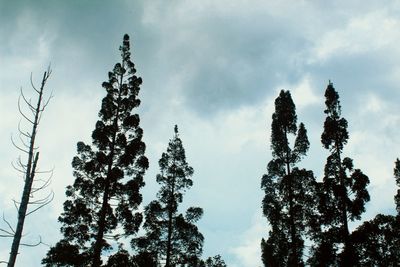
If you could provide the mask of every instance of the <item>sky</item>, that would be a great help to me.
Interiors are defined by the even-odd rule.
[[[71,160],[76,154],[77,141],[90,142],[104,90],[101,85],[120,57],[118,49],[125,33],[130,34],[132,58],[138,74],[143,80],[139,97],[143,103],[137,111],[140,116],[150,165],[145,177],[146,186],[142,189],[144,206],[155,198],[158,187],[155,178],[159,170],[158,160],[173,136],[173,126],[178,125],[189,164],[194,168],[193,187],[186,193],[182,207],[201,206],[205,213],[198,225],[205,238],[203,257],[221,254],[230,267],[260,267],[260,240],[268,234],[268,224],[261,211],[262,192],[259,185],[271,155],[269,137],[274,101],[281,89],[290,90],[297,109],[298,120],[305,123],[312,148],[299,166],[313,170],[317,179],[321,181],[327,153],[320,142],[324,118],[324,92],[330,79],[340,95],[343,116],[348,120],[350,138],[344,154],[354,159],[355,166],[369,176],[371,201],[367,205],[362,220],[367,220],[379,213],[394,214],[395,210],[393,198],[396,188],[393,176],[394,161],[400,154],[400,142],[397,138],[400,127],[400,114],[398,105],[400,98],[400,1],[261,1],[229,0],[177,1],[131,1],[125,0],[103,1],[84,0],[56,1],[0,0],[0,211],[13,225],[17,221],[12,199],[19,199],[23,186],[21,177],[10,165],[21,153],[11,145],[10,136],[17,137],[19,120],[17,101],[21,87],[28,96],[34,97],[29,80],[30,74],[37,85],[50,63],[53,71],[45,90],[47,96],[53,95],[40,124],[37,140],[40,152],[39,166],[41,170],[55,169],[51,187],[56,196],[50,205],[26,218],[24,243],[36,243],[41,235],[43,243],[53,245],[60,239],[58,219],[65,199],[65,187],[73,182]],[[21,247],[16,266],[39,266],[49,247],[45,245],[32,248]],[[10,239],[1,239],[0,244],[0,261],[8,259]],[[0,227],[6,227],[1,220]]]

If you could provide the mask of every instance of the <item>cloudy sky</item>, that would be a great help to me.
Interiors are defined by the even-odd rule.
[[[173,125],[178,123],[189,162],[195,170],[193,187],[185,196],[183,207],[191,205],[201,206],[206,213],[198,225],[205,238],[204,257],[221,254],[230,267],[260,267],[260,239],[267,236],[268,228],[266,219],[261,216],[261,199],[260,180],[271,157],[269,146],[270,126],[274,100],[280,89],[291,90],[297,109],[299,121],[303,121],[308,129],[311,148],[302,165],[313,170],[320,180],[327,154],[320,142],[324,117],[324,93],[328,80],[332,80],[341,97],[343,114],[349,121],[350,140],[344,152],[369,176],[371,200],[363,219],[370,219],[378,213],[393,214],[395,185],[392,175],[394,159],[400,156],[400,141],[396,138],[400,130],[399,102],[400,98],[400,4],[396,1],[247,1],[243,0],[163,1],[93,1],[86,0],[56,1],[0,0],[0,210],[13,225],[17,216],[11,200],[20,198],[22,180],[9,164],[20,155],[10,142],[10,135],[16,135],[20,117],[16,106],[20,87],[32,96],[29,81],[31,71],[35,82],[39,83],[43,72],[51,62],[53,72],[45,91],[54,95],[43,117],[37,140],[41,151],[40,166],[42,170],[54,168],[52,188],[56,196],[51,205],[26,219],[25,243],[36,242],[41,235],[44,243],[53,244],[60,238],[57,218],[62,210],[65,187],[73,182],[71,159],[75,155],[77,141],[89,142],[104,92],[100,84],[107,79],[107,73],[119,59],[118,48],[125,33],[131,35],[133,60],[143,81],[140,93],[142,104],[139,110],[150,166],[145,178],[144,205],[154,198],[158,187],[154,179],[158,169],[157,161],[173,134]],[[44,245],[33,248],[22,247],[17,266],[38,266],[48,248]],[[2,239],[0,243],[0,260],[8,259],[10,240]]]

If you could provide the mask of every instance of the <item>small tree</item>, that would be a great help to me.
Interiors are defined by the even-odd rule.
[[[272,159],[268,164],[268,173],[262,177],[261,187],[265,192],[265,196],[262,203],[264,216],[266,216],[272,228],[267,241],[263,239],[261,243],[263,261],[266,266],[303,266],[303,261],[304,235],[306,231],[308,223],[308,219],[312,211],[312,206],[314,194],[315,179],[312,172],[304,169],[300,169],[296,166],[305,155],[309,148],[309,143],[306,130],[303,123],[297,124],[297,117],[294,104],[289,91],[282,90],[275,102],[275,111],[272,116],[271,135],[271,141]],[[290,144],[290,135],[295,137],[293,148]]]
[[[21,88],[20,96],[18,102],[18,108],[21,115],[26,122],[32,127],[30,132],[21,130],[20,125],[18,126],[21,145],[19,145],[12,139],[13,145],[27,156],[26,164],[22,162],[21,158],[18,159],[17,165],[12,164],[14,168],[24,176],[24,185],[20,202],[14,200],[14,204],[18,211],[17,224],[15,230],[11,225],[3,216],[3,220],[7,223],[9,230],[0,228],[1,233],[0,237],[13,237],[8,263],[8,267],[14,267],[21,242],[22,235],[26,217],[50,203],[53,198],[53,192],[42,198],[35,197],[38,193],[50,185],[51,174],[47,180],[37,179],[36,174],[38,173],[37,168],[39,157],[39,152],[35,142],[41,117],[51,98],[51,95],[46,101],[44,98],[44,89],[51,72],[50,67],[46,72],[44,72],[39,90],[36,88],[31,77],[31,84],[34,91],[37,95],[37,99],[36,104],[32,103],[30,99],[28,101]],[[31,114],[27,115],[23,110],[21,103],[21,98]],[[29,206],[34,206],[30,211]],[[38,245],[42,242],[40,241],[35,245]]]
[[[128,236],[137,233],[142,220],[142,214],[137,210],[143,198],[140,193],[140,188],[144,186],[143,176],[148,166],[148,159],[144,156],[145,145],[142,140],[143,132],[139,125],[139,116],[132,111],[140,105],[138,95],[142,79],[135,75],[136,71],[133,63],[130,58],[130,51],[129,36],[125,35],[120,49],[122,58],[120,63],[116,64],[112,72],[108,74],[109,80],[102,84],[107,94],[103,99],[95,129],[92,134],[92,146],[78,141],[77,148],[78,155],[73,158],[72,165],[74,171],[75,181],[72,186],[68,186],[66,191],[67,199],[64,203],[64,211],[58,219],[62,225],[61,230],[64,238],[51,248],[43,262],[47,266],[75,266],[90,265],[96,267],[101,266],[101,255],[103,250],[111,248],[111,244],[106,240],[112,239],[118,241],[121,236]],[[70,253],[68,258],[64,257],[66,250]],[[78,262],[73,264],[69,261]]]
[[[207,258],[205,261],[201,261],[200,267],[227,267],[227,266],[225,262],[220,255],[215,255],[217,256]]]
[[[309,260],[312,265],[324,266],[328,265],[355,266],[355,256],[349,230],[348,222],[360,219],[361,215],[365,210],[365,204],[370,198],[366,188],[369,183],[369,178],[358,169],[354,169],[352,159],[343,156],[343,149],[346,144],[349,137],[347,129],[348,124],[346,119],[341,116],[341,108],[338,94],[335,90],[332,83],[329,83],[325,92],[325,98],[326,110],[324,111],[327,116],[324,125],[324,130],[321,137],[321,141],[324,147],[329,150],[330,154],[327,159],[325,167],[323,181],[320,186],[319,203],[319,211],[321,215],[320,226],[316,239],[317,244],[313,249],[313,257]]]
[[[144,228],[147,234],[143,237],[133,239],[132,244],[135,249],[142,252],[147,252],[151,253],[157,262],[165,261],[165,266],[170,267],[180,264],[188,264],[191,266],[197,266],[200,262],[199,258],[202,252],[202,247],[204,238],[195,224],[201,217],[203,213],[203,209],[196,207],[189,207],[184,215],[178,212],[178,206],[183,200],[183,193],[194,184],[190,178],[193,174],[193,168],[188,165],[181,139],[179,138],[177,125],[175,127],[175,133],[173,138],[169,143],[166,153],[163,153],[159,163],[161,173],[157,175],[157,181],[161,186],[157,196],[158,199],[151,202],[145,209],[145,219]]]

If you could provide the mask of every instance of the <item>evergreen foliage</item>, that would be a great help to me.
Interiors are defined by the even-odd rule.
[[[365,222],[354,231],[351,235],[357,257],[357,262],[358,266],[397,266],[396,264],[400,263],[400,216],[398,212],[397,216],[378,214],[374,219]],[[400,186],[400,162],[398,158],[395,163],[394,173],[394,177],[399,188]],[[399,209],[399,193],[400,189],[398,189],[395,198],[395,202],[397,210]]]
[[[156,178],[161,187],[157,195],[158,199],[153,201],[145,207],[145,217],[144,228],[146,231],[146,235],[132,240],[132,247],[141,252],[147,252],[153,255],[156,262],[160,263],[165,261],[165,266],[169,267],[186,264],[189,266],[197,266],[200,262],[200,258],[204,239],[202,235],[195,224],[201,217],[203,213],[203,209],[196,207],[192,207],[188,208],[185,214],[179,213],[178,206],[183,200],[183,195],[193,184],[191,177],[193,174],[193,168],[189,166],[186,160],[185,151],[178,133],[178,129],[175,125],[175,133],[173,138],[169,143],[167,150],[162,156],[159,161],[160,171]]]
[[[262,259],[265,266],[304,266],[303,260],[304,238],[312,211],[315,184],[315,180],[312,171],[301,169],[296,166],[306,154],[309,148],[309,142],[307,136],[307,132],[303,123],[297,124],[297,119],[296,110],[290,92],[282,90],[275,102],[275,111],[272,116],[271,135],[271,140],[272,160],[268,163],[267,172],[262,178],[261,188],[265,191],[265,196],[262,203],[264,216],[266,216],[272,228],[267,241],[263,239],[261,243],[262,249]],[[294,144],[292,148],[290,142],[290,138],[294,138]]]
[[[74,184],[67,187],[66,193],[67,199],[64,203],[64,211],[59,218],[63,239],[50,249],[42,263],[48,266],[88,266],[97,267],[101,265],[101,257],[102,251],[111,249],[112,245],[108,240],[118,241],[119,237],[136,234],[142,221],[142,215],[137,209],[142,200],[140,188],[144,186],[143,176],[148,166],[148,159],[144,156],[145,145],[142,139],[143,132],[139,125],[139,116],[132,111],[140,105],[138,95],[142,79],[136,76],[135,66],[131,59],[129,36],[125,35],[120,49],[122,59],[108,75],[108,81],[101,84],[106,91],[106,96],[103,98],[98,120],[92,135],[92,145],[88,145],[82,142],[77,143],[77,156],[73,157],[72,165],[74,172],[75,180]],[[119,257],[124,256],[120,252]],[[114,257],[110,257],[111,262]]]
[[[202,260],[199,266],[200,267],[227,267],[227,266],[225,262],[221,257],[220,255],[215,255],[217,256],[207,258],[205,261]]]
[[[325,114],[327,115],[324,125],[324,130],[321,137],[321,141],[324,147],[329,150],[330,154],[327,159],[324,171],[323,181],[320,185],[319,191],[319,206],[318,208],[320,215],[319,223],[314,224],[317,228],[315,238],[316,244],[312,250],[312,256],[308,263],[314,266],[354,266],[356,262],[353,246],[351,241],[348,222],[360,219],[361,215],[365,210],[365,204],[370,198],[366,188],[369,183],[369,178],[358,169],[354,169],[352,158],[343,157],[343,148],[347,143],[349,136],[347,129],[348,124],[346,119],[341,116],[341,108],[339,99],[339,95],[334,88],[332,83],[329,83],[325,92],[326,104]]]
[[[389,215],[378,214],[375,218],[370,221],[365,222],[354,231],[351,236],[354,248],[355,254],[357,257],[356,262],[357,262],[356,266],[399,266],[395,264],[400,263],[400,218],[395,216]]]

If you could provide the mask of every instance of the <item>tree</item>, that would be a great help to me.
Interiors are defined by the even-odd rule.
[[[266,216],[272,228],[267,241],[262,240],[263,261],[266,266],[303,266],[303,253],[304,243],[303,236],[307,230],[308,220],[312,212],[312,206],[314,194],[315,180],[312,171],[304,169],[300,169],[296,166],[306,154],[309,148],[309,142],[307,136],[307,132],[303,123],[300,123],[297,127],[297,118],[295,106],[292,99],[289,91],[282,90],[275,102],[275,111],[272,116],[271,135],[271,140],[272,160],[268,163],[267,172],[262,178],[261,188],[265,191],[265,196],[262,203],[264,216]],[[293,148],[290,145],[290,141],[291,135],[295,137]]]
[[[312,250],[313,254],[309,262],[317,266],[328,266],[332,265],[349,266],[355,266],[355,261],[353,247],[348,226],[349,220],[354,221],[360,219],[361,215],[365,210],[365,204],[370,198],[366,188],[369,183],[369,178],[358,169],[354,169],[353,164],[353,160],[347,157],[343,157],[343,148],[347,143],[349,136],[347,129],[348,124],[346,119],[341,116],[341,108],[338,94],[335,90],[332,83],[329,83],[325,92],[325,99],[326,108],[324,112],[327,116],[324,125],[324,130],[321,136],[321,141],[324,147],[329,150],[330,154],[327,159],[324,171],[323,181],[320,185],[319,201],[320,223],[321,227],[319,229],[315,239],[317,244]]]
[[[388,215],[378,214],[375,218],[369,221],[365,222],[360,226],[351,234],[351,238],[354,248],[355,254],[357,257],[357,264],[354,266],[396,266],[400,261],[400,221],[399,217]]]
[[[51,72],[50,67],[43,75],[40,88],[36,88],[31,77],[31,85],[34,91],[37,95],[36,105],[32,103],[30,99],[28,101],[21,88],[20,96],[18,102],[18,108],[21,115],[28,124],[32,127],[30,132],[21,130],[19,125],[20,140],[23,145],[17,145],[12,138],[13,145],[27,156],[27,160],[24,164],[20,157],[16,165],[12,166],[24,176],[24,186],[20,202],[14,201],[15,206],[18,210],[17,223],[15,230],[7,220],[3,217],[8,226],[8,230],[0,228],[1,233],[0,237],[12,237],[13,241],[11,247],[9,259],[7,263],[9,267],[14,267],[21,242],[24,225],[26,217],[50,203],[53,198],[53,192],[40,199],[35,198],[36,194],[46,188],[50,184],[51,174],[47,180],[36,179],[37,169],[39,157],[39,152],[36,146],[36,139],[38,128],[42,115],[50,100],[51,96],[46,100],[44,98],[44,89]],[[22,98],[31,115],[27,115],[23,110],[21,103]],[[29,206],[34,206],[32,210],[28,210]],[[35,245],[40,245],[41,241]]]
[[[193,183],[190,177],[193,175],[193,168],[189,166],[186,160],[185,151],[178,133],[178,127],[175,125],[174,136],[170,141],[166,152],[162,154],[159,164],[161,173],[157,175],[157,181],[161,186],[157,196],[158,199],[151,202],[144,208],[145,219],[144,228],[146,232],[145,236],[133,239],[132,244],[133,248],[141,252],[150,252],[158,263],[165,261],[165,266],[170,267],[180,264],[189,264],[189,266],[197,266],[200,262],[199,258],[202,252],[202,247],[204,238],[195,224],[201,217],[203,213],[202,209],[198,207],[191,207],[186,210],[185,215],[179,213],[178,208],[179,204],[183,202],[183,195],[185,191],[192,187]]]
[[[201,267],[227,267],[226,263],[225,262],[220,255],[215,255],[217,256],[207,258],[204,262],[202,259],[200,266]]]
[[[142,221],[142,214],[137,210],[142,199],[140,188],[144,186],[143,176],[148,166],[148,159],[144,156],[145,145],[142,140],[143,132],[139,125],[139,116],[132,111],[140,105],[138,95],[142,79],[135,75],[136,71],[133,63],[130,58],[130,51],[129,36],[125,35],[120,49],[122,59],[108,75],[108,81],[103,83],[102,87],[106,90],[106,96],[103,98],[98,120],[92,135],[92,145],[88,145],[82,142],[77,143],[77,156],[73,157],[72,166],[74,170],[75,181],[73,185],[67,187],[66,193],[67,199],[64,203],[64,211],[59,218],[63,239],[51,248],[43,262],[47,266],[71,266],[71,264],[62,260],[63,247],[68,247],[72,254],[69,257],[79,259],[79,264],[72,264],[72,266],[83,266],[90,265],[96,267],[101,266],[101,255],[103,250],[111,249],[111,245],[106,239],[113,239],[118,241],[121,236],[126,237],[137,233]]]
[[[399,199],[399,194],[400,190],[399,188],[394,199],[398,213],[397,216],[378,214],[374,219],[365,222],[354,231],[351,235],[351,239],[353,243],[357,257],[358,266],[396,266],[400,261],[400,213],[399,208],[400,204]],[[395,163],[394,176],[398,187],[400,187],[400,162],[398,158]]]

